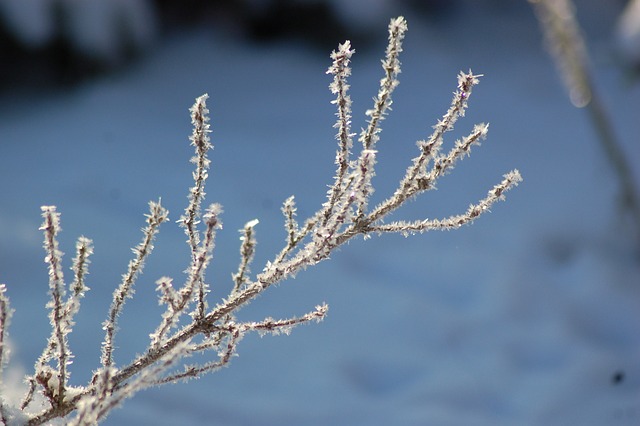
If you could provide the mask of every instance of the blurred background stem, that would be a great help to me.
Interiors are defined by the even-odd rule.
[[[614,171],[619,182],[622,206],[631,217],[638,252],[640,256],[640,205],[639,192],[634,180],[632,170],[616,135],[615,128],[604,104],[595,87],[589,68],[589,58],[585,41],[575,14],[575,7],[571,0],[528,0],[533,6],[545,37],[547,45],[566,86],[572,104],[579,108],[585,108],[606,156]]]

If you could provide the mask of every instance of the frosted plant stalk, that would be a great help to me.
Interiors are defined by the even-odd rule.
[[[114,358],[119,315],[134,292],[135,283],[153,249],[153,242],[161,224],[169,220],[168,212],[159,202],[150,202],[141,243],[133,249],[134,255],[116,291],[103,326],[105,333],[99,365],[91,380],[83,386],[70,386],[68,365],[71,353],[66,337],[72,328],[74,315],[87,288],[85,282],[93,247],[91,241],[83,237],[77,241],[73,282],[67,291],[62,272],[62,254],[58,247],[60,215],[53,206],[43,207],[43,227],[49,272],[51,336],[28,381],[29,389],[20,407],[9,406],[0,397],[0,420],[3,424],[40,425],[61,417],[73,426],[97,424],[126,399],[147,388],[198,377],[226,366],[237,352],[239,343],[247,333],[272,334],[288,333],[298,325],[323,320],[329,307],[323,303],[299,316],[281,319],[269,317],[256,321],[242,321],[236,315],[240,309],[270,287],[327,258],[339,247],[355,237],[389,233],[411,234],[459,227],[475,220],[522,180],[518,171],[511,171],[480,200],[460,214],[444,218],[386,222],[388,215],[416,196],[435,188],[436,182],[487,135],[488,125],[480,124],[446,151],[443,137],[464,114],[474,86],[479,83],[479,75],[462,71],[449,109],[434,126],[433,133],[418,143],[418,153],[410,163],[396,190],[377,206],[370,208],[377,153],[376,145],[380,140],[381,124],[391,105],[401,68],[399,57],[408,25],[402,17],[390,20],[389,41],[383,65],[384,74],[372,109],[367,111],[368,121],[359,138],[359,152],[354,155],[351,102],[348,92],[349,65],[354,52],[348,40],[331,54],[332,64],[326,72],[334,77],[329,89],[335,95],[337,140],[336,173],[326,199],[317,212],[299,224],[294,196],[287,198],[282,205],[285,233],[284,246],[256,275],[251,272],[257,241],[258,219],[249,220],[241,231],[240,262],[232,280],[230,293],[210,306],[206,272],[212,261],[216,235],[222,228],[222,207],[214,203],[201,212],[210,162],[208,154],[212,147],[209,140],[210,128],[206,94],[198,98],[190,111],[194,130],[190,139],[195,152],[194,186],[189,190],[187,207],[178,222],[185,230],[190,259],[183,285],[177,286],[172,278],[162,277],[156,281],[159,303],[164,309],[157,328],[149,334],[149,343],[145,351],[125,365],[117,366]],[[0,285],[0,367],[6,358],[4,343],[10,311],[4,285]],[[202,364],[188,364],[186,359],[195,354],[207,354],[210,360]],[[44,408],[34,402],[37,395],[44,397]]]

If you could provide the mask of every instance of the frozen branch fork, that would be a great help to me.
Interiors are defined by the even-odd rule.
[[[434,188],[438,180],[487,135],[488,124],[477,124],[469,134],[445,149],[444,136],[465,113],[472,90],[479,80],[471,71],[460,73],[450,107],[433,127],[433,133],[417,143],[418,150],[394,192],[378,205],[370,206],[381,124],[390,108],[400,69],[399,57],[407,26],[403,17],[390,20],[389,40],[382,66],[384,74],[372,108],[366,112],[367,123],[354,144],[348,79],[353,51],[348,40],[331,54],[332,64],[326,72],[334,77],[329,89],[335,95],[337,140],[336,171],[326,199],[317,212],[302,222],[297,219],[294,196],[284,201],[282,208],[284,219],[284,247],[256,274],[250,273],[256,245],[255,229],[258,220],[248,221],[242,230],[239,265],[231,280],[229,295],[210,304],[206,272],[212,257],[216,235],[221,228],[222,206],[213,203],[202,210],[209,165],[210,128],[206,94],[198,98],[190,111],[193,129],[190,139],[194,149],[194,185],[189,191],[187,208],[177,223],[184,229],[191,262],[181,284],[165,276],[156,281],[159,300],[164,310],[157,327],[150,335],[147,350],[127,365],[117,366],[114,360],[119,317],[152,250],[154,238],[168,218],[168,211],[158,202],[150,202],[140,244],[134,248],[134,255],[115,292],[103,326],[102,356],[91,381],[83,386],[71,386],[69,368],[72,355],[67,338],[74,325],[74,317],[87,288],[85,282],[93,249],[91,240],[81,237],[77,243],[72,282],[68,287],[63,276],[62,257],[57,240],[60,229],[60,215],[54,206],[42,206],[44,242],[49,273],[51,335],[31,375],[27,377],[29,388],[21,403],[16,407],[0,399],[0,413],[3,424],[41,425],[55,418],[67,418],[70,425],[95,425],[125,399],[146,388],[201,376],[227,365],[236,353],[239,341],[249,332],[264,334],[289,333],[296,325],[324,319],[328,306],[322,304],[297,317],[281,319],[268,318],[247,322],[239,321],[236,314],[241,308],[270,287],[327,258],[339,247],[358,235],[400,233],[405,235],[460,227],[473,221],[522,180],[517,170],[509,171],[485,196],[459,215],[437,219],[386,222],[387,217],[406,202]],[[2,285],[0,289],[0,362],[6,355],[3,344],[11,311]],[[200,365],[185,364],[186,357],[198,353],[209,353],[212,360]]]

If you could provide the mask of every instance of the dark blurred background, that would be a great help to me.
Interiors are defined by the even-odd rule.
[[[182,32],[203,29],[245,40],[251,43],[273,43],[285,40],[302,44],[309,48],[321,49],[323,55],[343,40],[349,39],[363,51],[373,39],[384,35],[378,29],[385,26],[390,16],[411,14],[414,26],[419,18],[431,25],[444,25],[465,10],[481,7],[491,9],[498,13],[510,12],[531,14],[528,1],[470,0],[182,0],[96,0],[79,2],[70,0],[0,0],[0,92],[23,88],[36,89],[74,85],[84,80],[122,69],[168,38]],[[623,10],[627,0],[606,0],[606,8],[600,0],[578,0],[581,18],[604,22],[608,22]],[[634,53],[626,53],[632,62],[640,60],[640,48]]]

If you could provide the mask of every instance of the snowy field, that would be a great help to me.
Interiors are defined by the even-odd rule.
[[[296,328],[290,336],[247,336],[230,367],[192,382],[142,392],[113,412],[104,425],[329,425],[630,426],[640,424],[640,263],[636,246],[617,197],[617,183],[584,111],[573,108],[542,45],[537,23],[527,8],[469,9],[438,23],[409,15],[402,72],[392,111],[383,126],[374,199],[382,200],[392,191],[417,150],[415,145],[447,109],[460,69],[485,74],[470,101],[469,112],[450,136],[451,143],[478,122],[490,122],[489,138],[431,191],[396,214],[395,219],[434,218],[462,212],[512,169],[519,168],[525,181],[472,226],[450,232],[356,240],[326,261],[271,290],[240,312],[243,319],[300,315],[324,301],[331,307],[325,322]],[[11,384],[30,371],[49,334],[47,314],[47,275],[40,233],[40,205],[54,204],[62,214],[61,242],[68,268],[77,236],[93,238],[95,248],[85,297],[70,341],[74,355],[71,383],[84,384],[99,363],[102,321],[143,225],[148,201],[161,198],[174,221],[182,214],[191,180],[188,109],[199,94],[209,93],[214,145],[207,201],[224,205],[223,223],[208,278],[214,298],[226,295],[239,258],[238,228],[258,217],[255,273],[281,248],[285,237],[279,205],[295,193],[301,220],[318,209],[334,171],[334,113],[325,73],[330,55],[291,42],[255,46],[218,32],[201,30],[169,39],[133,67],[64,92],[13,94],[0,98],[0,282],[6,283],[14,314],[10,330],[12,354],[4,382]],[[189,257],[184,234],[174,223],[163,226],[156,248],[120,320],[116,362],[124,365],[147,346],[147,335],[155,329],[160,314],[154,282],[166,275],[180,282]],[[605,12],[584,22],[590,39],[596,80],[640,184],[640,85],[627,82],[610,53],[608,31],[615,15]],[[381,38],[368,49],[356,48],[351,79],[355,130],[359,129],[376,91],[385,41]],[[384,21],[376,31],[386,35]]]

